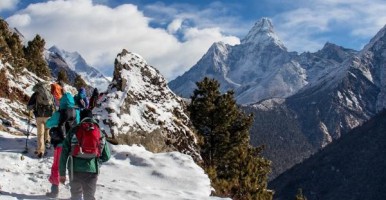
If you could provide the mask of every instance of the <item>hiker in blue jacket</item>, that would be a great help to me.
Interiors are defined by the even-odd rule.
[[[79,123],[80,119],[80,114],[79,109],[75,109],[75,102],[73,97],[70,93],[66,92],[60,100],[59,110],[54,113],[51,118],[47,119],[46,126],[51,128],[50,134],[51,136],[51,143],[54,147],[54,160],[51,169],[51,174],[49,178],[51,184],[51,192],[46,193],[46,196],[54,198],[58,197],[60,180],[59,173],[59,165],[60,157],[62,150],[62,143],[68,131],[74,126]]]
[[[87,97],[87,93],[85,88],[83,87],[82,87],[78,90],[78,94],[75,95],[74,99],[76,104],[80,110],[87,109],[89,106],[89,101]]]

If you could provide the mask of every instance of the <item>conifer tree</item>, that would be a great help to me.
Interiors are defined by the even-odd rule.
[[[23,46],[22,42],[19,37],[19,35],[15,32],[11,32],[8,25],[4,20],[0,19],[0,59],[11,64],[15,69],[16,72],[18,73],[22,71],[22,69],[26,67],[27,63],[26,59],[24,57]]]
[[[77,74],[74,81],[74,87],[80,89],[78,88],[85,87],[88,85],[86,83],[81,76]]]
[[[33,40],[28,42],[28,46],[24,48],[24,51],[26,58],[28,61],[27,69],[32,72],[33,72],[38,75],[47,80],[50,76],[50,71],[45,60],[44,59],[44,49],[45,43],[44,39],[41,38],[40,35],[36,35],[34,39]]]
[[[191,103],[188,108],[192,122],[196,129],[203,139],[201,146],[201,154],[204,161],[204,167],[212,181],[212,184],[216,191],[215,195],[231,197],[235,199],[272,199],[272,193],[267,191],[267,175],[270,170],[270,162],[260,156],[261,148],[252,147],[249,143],[249,131],[253,121],[253,117],[242,112],[238,107],[234,99],[234,95],[233,91],[229,91],[222,95],[219,90],[220,84],[214,79],[205,78],[200,82],[196,83],[197,87],[191,98]]]
[[[69,84],[68,76],[66,70],[62,69],[58,72],[58,75],[57,80],[60,81],[64,82],[65,83]]]

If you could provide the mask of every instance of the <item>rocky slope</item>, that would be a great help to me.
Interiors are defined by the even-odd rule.
[[[386,153],[386,146],[384,145],[386,141],[386,112],[384,111],[361,126],[356,128],[339,139],[326,146],[325,148],[302,163],[295,166],[278,177],[269,184],[269,188],[275,189],[275,199],[279,200],[294,197],[299,187],[308,200],[327,199],[385,199],[384,184],[386,180],[386,176],[383,171],[386,166],[386,162],[383,155]]]
[[[169,151],[179,151],[193,156],[193,158],[199,159],[198,149],[196,143],[196,138],[191,128],[190,120],[184,111],[185,107],[184,101],[170,90],[167,86],[166,81],[155,68],[149,66],[143,58],[136,54],[123,50],[117,57],[115,61],[114,77],[107,91],[107,94],[103,96],[100,102],[100,107],[93,112],[98,116],[99,122],[106,134],[114,136],[121,142],[132,144],[140,144],[144,146],[149,150],[154,152]]]
[[[183,100],[170,91],[163,76],[161,76],[157,70],[150,66],[138,55],[124,51],[117,56],[115,64],[114,78],[107,91],[100,100],[98,107],[94,109],[95,114],[99,121],[101,126],[106,134],[115,136],[121,143],[128,144],[136,144],[145,146],[149,150],[155,152],[178,151],[191,155],[196,161],[200,161],[196,139],[189,119],[185,112],[185,105]],[[0,90],[0,118],[1,120],[0,129],[15,134],[22,134],[27,131],[20,127],[27,127],[28,112],[26,110],[26,104],[32,94],[32,87],[39,81],[45,81],[36,75],[30,72],[21,66],[17,70],[13,65],[15,60],[22,59],[22,54],[18,58],[14,52],[17,46],[10,46],[11,43],[5,39],[11,37],[13,33],[4,21],[4,24],[0,23],[0,33],[2,37],[0,37],[0,80],[3,85]],[[68,62],[60,54],[50,52],[50,56],[56,55],[56,63],[61,63],[63,67],[68,68]],[[67,85],[65,89],[75,95],[76,91],[71,87]],[[46,82],[48,87],[50,82]],[[32,124],[35,120],[32,118]]]

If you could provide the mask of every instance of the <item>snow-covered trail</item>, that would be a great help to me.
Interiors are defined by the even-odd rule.
[[[162,200],[192,200],[221,199],[209,196],[211,191],[210,182],[207,176],[201,168],[195,164],[191,157],[178,152],[162,153],[155,154],[145,150],[143,147],[135,146],[118,145],[116,146],[111,146],[112,158],[101,167],[101,173],[97,185],[96,199],[101,200],[121,199]],[[36,146],[36,137],[32,136],[28,141],[29,153],[24,155],[22,153],[25,146],[25,136],[15,136],[8,133],[0,131],[0,200],[17,199],[47,199],[44,194],[49,191],[50,185],[48,179],[53,159],[52,158],[53,149],[49,150],[47,155],[39,160],[33,153]],[[69,186],[67,181],[67,185],[60,185],[59,199],[66,199],[70,198]]]

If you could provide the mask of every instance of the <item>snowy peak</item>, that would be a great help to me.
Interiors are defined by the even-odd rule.
[[[79,53],[75,52],[68,52],[64,50],[63,50],[56,46],[52,46],[49,50],[50,52],[58,54],[58,55],[64,59],[70,68],[71,69],[75,71],[76,71],[76,67],[77,63],[82,62],[80,63],[85,63],[85,61],[81,56]]]
[[[257,21],[253,27],[249,32],[244,39],[241,40],[241,44],[243,44],[252,43],[260,45],[267,46],[272,43],[282,48],[282,49],[286,49],[284,45],[274,31],[274,28],[270,19],[268,18],[263,18],[258,21]]]
[[[52,46],[48,51],[49,55],[47,57],[48,63],[51,65],[50,68],[55,68],[60,64],[57,62],[63,62],[67,65],[69,69],[80,75],[86,82],[88,84],[99,89],[101,91],[105,91],[107,88],[110,82],[102,73],[93,67],[89,65],[81,55],[77,52],[69,52],[62,49],[56,46]],[[54,61],[58,58],[59,60]],[[53,71],[58,71],[57,69]]]
[[[109,86],[106,95],[102,97],[100,107],[95,109],[94,113],[99,116],[98,120],[100,125],[105,133],[114,137],[119,141],[123,141],[133,144],[141,144],[147,149],[153,152],[175,151],[176,150],[189,155],[196,159],[200,159],[197,148],[196,139],[192,130],[190,120],[185,111],[186,106],[183,100],[172,92],[167,86],[165,78],[153,67],[148,65],[140,55],[124,50],[116,56],[114,74],[112,82]]]
[[[228,56],[229,52],[229,46],[222,42],[218,42],[216,43],[215,43],[210,47],[208,51],[203,57],[203,59],[209,58],[210,59],[213,61],[213,67],[212,65],[214,71],[220,72],[224,73],[224,70],[226,71],[227,70],[222,68],[226,67],[224,63]]]
[[[347,49],[332,43],[328,42],[327,42],[322,49],[314,54],[322,58],[333,60],[340,63],[344,60],[358,52],[354,51],[356,50]]]
[[[213,43],[211,47],[209,48],[208,52],[211,52],[217,55],[219,54],[224,55],[227,53],[228,49],[226,44],[222,42],[215,42],[217,43]]]
[[[384,46],[385,46],[386,42],[386,25],[370,40],[369,44],[366,45],[362,51],[363,52],[365,52],[369,50],[369,49],[376,48],[372,50],[378,50]]]

